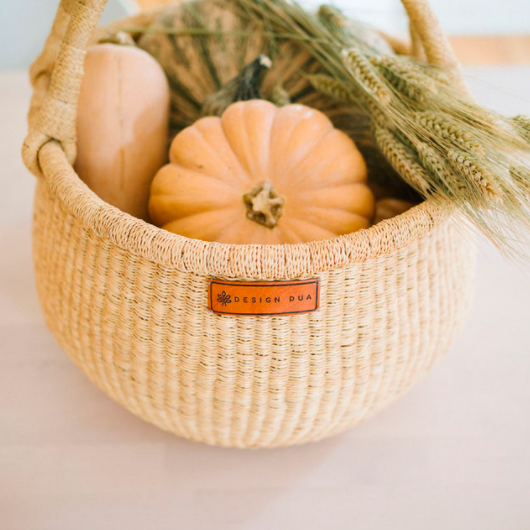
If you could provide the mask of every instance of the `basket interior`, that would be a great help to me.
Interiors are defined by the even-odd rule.
[[[207,96],[219,90],[261,53],[271,56],[273,67],[264,78],[261,92],[264,99],[273,100],[275,90],[279,88],[289,94],[292,103],[300,103],[321,111],[331,119],[335,127],[345,132],[353,139],[366,161],[369,173],[369,184],[376,198],[390,197],[407,200],[415,204],[421,203],[421,197],[399,177],[376,146],[372,132],[370,116],[358,106],[345,105],[315,90],[307,79],[307,75],[324,72],[322,65],[308,53],[301,42],[286,39],[278,40],[262,34],[260,27],[249,27],[247,21],[230,8],[230,2],[221,3],[210,0],[195,0],[167,5],[157,11],[142,24],[126,19],[101,30],[100,35],[111,35],[121,30],[131,33],[138,46],[152,55],[162,66],[169,80],[172,94],[168,145],[177,133],[201,117],[201,106]],[[352,22],[360,37],[377,50],[393,54],[392,46],[375,30],[357,22]],[[187,29],[200,27],[206,31],[219,26],[226,29],[225,35],[182,35]],[[190,73],[195,64],[205,65],[199,71]],[[230,34],[245,31],[254,35],[239,36]]]
[[[417,206],[400,215],[354,233],[330,239],[290,245],[235,245],[205,242],[171,233],[133,217],[102,201],[79,179],[59,145],[51,142],[41,150],[41,165],[47,183],[68,210],[92,231],[132,253],[163,265],[176,266],[185,270],[223,277],[275,279],[309,277],[326,270],[336,269],[355,262],[363,262],[395,251],[408,245],[446,221],[452,212],[451,208],[441,208],[428,201],[421,202],[410,188],[405,188],[405,198],[419,202]],[[320,105],[336,110],[333,119],[338,127],[351,134],[366,158],[372,178],[379,175],[392,175],[397,183],[403,182],[391,168],[376,148],[370,130],[370,118],[358,108],[345,109],[322,97]],[[117,30],[129,30],[134,25],[137,29],[133,37],[140,43],[143,34],[142,27],[138,27],[138,19],[125,19],[99,31],[95,39]],[[349,121],[350,131],[340,120]],[[181,9],[181,4],[168,8],[172,10]],[[306,93],[304,97],[315,97],[314,93]],[[143,24],[152,23],[153,15]]]

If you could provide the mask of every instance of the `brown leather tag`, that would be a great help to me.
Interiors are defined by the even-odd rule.
[[[315,311],[319,308],[319,279],[286,281],[282,282],[249,282],[218,280],[212,279],[209,284],[209,309],[217,314],[240,316],[253,316],[290,315],[307,313]]]

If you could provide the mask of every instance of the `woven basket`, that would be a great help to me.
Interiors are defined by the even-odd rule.
[[[22,150],[27,167],[38,176],[33,223],[34,258],[37,287],[47,322],[58,341],[89,379],[133,413],[176,435],[211,444],[240,447],[275,447],[308,442],[343,431],[385,407],[418,381],[447,351],[469,309],[474,271],[474,247],[459,227],[460,219],[451,209],[439,209],[425,202],[400,216],[363,231],[335,239],[297,245],[274,246],[217,244],[188,239],[162,230],[130,216],[103,202],[82,183],[74,171],[76,103],[83,71],[84,55],[106,0],[63,0],[44,51],[31,68],[34,93],[29,117],[30,131]],[[211,278],[254,281],[320,278],[320,309],[307,314],[284,316],[231,316],[215,314],[208,309],[208,286]],[[436,65],[449,70],[460,83],[458,66],[432,12],[422,0],[403,0],[411,21],[413,48]],[[153,15],[146,13],[135,19],[135,24],[147,24]]]

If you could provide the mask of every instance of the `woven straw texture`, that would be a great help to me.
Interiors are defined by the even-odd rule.
[[[63,0],[45,50],[31,69],[35,90],[29,115],[30,132],[22,150],[26,164],[38,177],[34,214],[34,258],[37,287],[48,325],[67,353],[95,384],[138,416],[178,435],[212,444],[239,447],[273,447],[313,441],[344,430],[373,415],[411,387],[446,352],[468,311],[474,270],[474,246],[460,228],[456,213],[423,203],[403,215],[360,232],[332,240],[287,246],[225,245],[185,239],[128,216],[100,200],[79,179],[70,165],[75,157],[75,113],[85,51],[103,7],[104,0]],[[207,310],[207,283],[211,277],[250,280],[284,280],[319,277],[321,281],[321,309],[311,314],[270,317],[217,316]],[[414,29],[414,47],[431,61],[452,71],[460,79],[456,63],[428,6],[417,0],[405,0]],[[135,25],[149,22],[150,13],[135,19]]]

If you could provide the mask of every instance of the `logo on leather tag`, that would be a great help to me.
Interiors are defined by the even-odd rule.
[[[272,282],[248,282],[219,280],[211,279],[208,289],[209,299],[209,309],[217,314],[239,316],[264,316],[301,314],[316,311],[319,307],[319,279]]]

